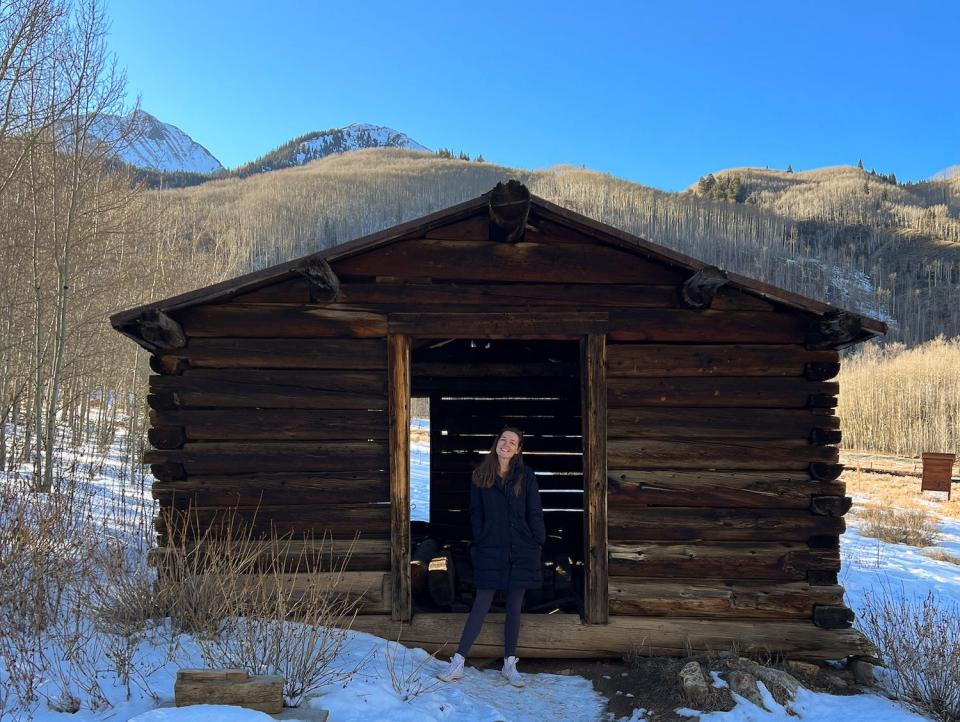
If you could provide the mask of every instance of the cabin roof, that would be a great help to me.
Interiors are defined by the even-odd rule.
[[[299,276],[299,269],[322,260],[331,262],[367,252],[399,241],[420,237],[434,229],[462,221],[489,211],[491,194],[493,190],[475,198],[439,211],[305,256],[161,300],[117,312],[109,318],[112,326],[149,350],[153,350],[151,345],[138,335],[134,322],[150,312],[170,313],[207,303],[224,300],[268,285]],[[711,265],[702,261],[600,222],[531,194],[529,223],[535,224],[538,220],[549,221],[590,237],[600,243],[616,247],[653,261],[694,273]],[[727,272],[727,283],[731,287],[792,309],[823,317],[833,314],[843,314],[859,321],[859,334],[840,345],[850,345],[886,333],[887,325],[877,319],[845,310],[733,272]]]

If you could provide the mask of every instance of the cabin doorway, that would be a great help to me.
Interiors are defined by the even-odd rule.
[[[410,587],[413,612],[469,612],[475,592],[470,554],[469,484],[471,472],[505,424],[524,430],[524,460],[536,473],[548,536],[543,549],[543,588],[527,592],[523,612],[584,614],[584,493],[581,406],[581,343],[577,340],[524,340],[473,338],[438,339],[415,338],[410,345],[410,393],[412,417],[410,444]],[[493,609],[503,600],[497,597]]]

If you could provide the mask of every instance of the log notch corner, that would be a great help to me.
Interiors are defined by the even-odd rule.
[[[728,283],[727,273],[718,267],[708,265],[698,270],[695,274],[685,281],[680,290],[681,301],[686,307],[696,309],[707,309],[711,307],[714,297],[719,289]]]
[[[131,336],[136,340],[140,340],[154,349],[169,350],[186,347],[187,339],[180,324],[163,311],[156,309],[149,309],[124,325],[120,330]]]
[[[294,270],[310,282],[310,297],[312,302],[322,304],[331,303],[335,301],[340,291],[340,281],[328,262],[322,258],[308,258]]]
[[[806,338],[806,347],[811,348],[841,348],[854,342],[862,335],[862,323],[859,317],[847,311],[837,309],[829,311],[813,320]]]
[[[516,180],[510,180],[505,184],[501,181],[490,191],[488,204],[489,214],[489,238],[493,241],[509,243],[515,243],[523,240],[530,210],[531,200],[530,193],[526,186]]]

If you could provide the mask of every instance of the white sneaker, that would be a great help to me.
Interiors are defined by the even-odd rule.
[[[456,653],[451,659],[447,668],[441,672],[437,674],[437,677],[444,682],[451,682],[456,681],[464,677],[464,669],[465,659],[460,653]]]
[[[518,660],[517,656],[511,656],[504,659],[504,662],[501,674],[506,677],[510,684],[516,687],[524,687],[524,682],[516,668]]]

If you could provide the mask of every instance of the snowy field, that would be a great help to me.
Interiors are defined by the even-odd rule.
[[[353,722],[442,720],[450,722],[620,721],[603,712],[606,701],[586,678],[573,675],[528,674],[525,689],[511,688],[495,669],[469,669],[464,681],[446,686],[433,677],[445,664],[420,650],[406,650],[393,642],[362,633],[351,633],[345,651],[336,663],[343,670],[358,668],[350,683],[327,686],[305,704],[330,711],[330,722]],[[84,708],[73,714],[57,713],[39,705],[33,718],[41,722],[79,722],[136,720],[140,722],[253,722],[273,719],[261,713],[230,707],[203,706],[172,708],[173,686],[177,667],[203,666],[199,650],[191,637],[173,635],[166,626],[159,626],[141,644],[138,656],[146,675],[128,702],[119,682],[103,672],[100,682],[111,707],[97,711]],[[849,606],[858,611],[867,591],[883,586],[909,596],[922,596],[932,589],[943,600],[960,603],[960,575],[955,565],[926,557],[917,549],[862,537],[852,520],[842,540],[843,569],[840,581],[846,587]],[[877,694],[838,696],[802,690],[788,711],[776,703],[761,684],[769,712],[735,695],[737,706],[733,711],[701,714],[689,709],[678,712],[710,722],[754,722],[807,720],[821,722],[890,722],[926,719]],[[103,454],[82,452],[75,461],[91,494],[90,521],[95,524],[98,513],[108,517],[113,534],[128,535],[132,546],[138,543],[138,523],[123,519],[124,513],[139,519],[152,509],[147,486],[132,490],[118,476],[120,450],[116,447]],[[412,451],[413,518],[425,518],[428,496],[428,447],[418,443]],[[960,521],[942,520],[943,548],[960,556]],[[648,719],[641,709],[622,722]],[[284,719],[309,719],[291,710]],[[0,667],[0,686],[6,683],[7,670]],[[390,678],[391,657],[394,675],[399,685]],[[0,483],[15,483],[1,475]],[[427,421],[417,421],[419,428],[426,428]]]

